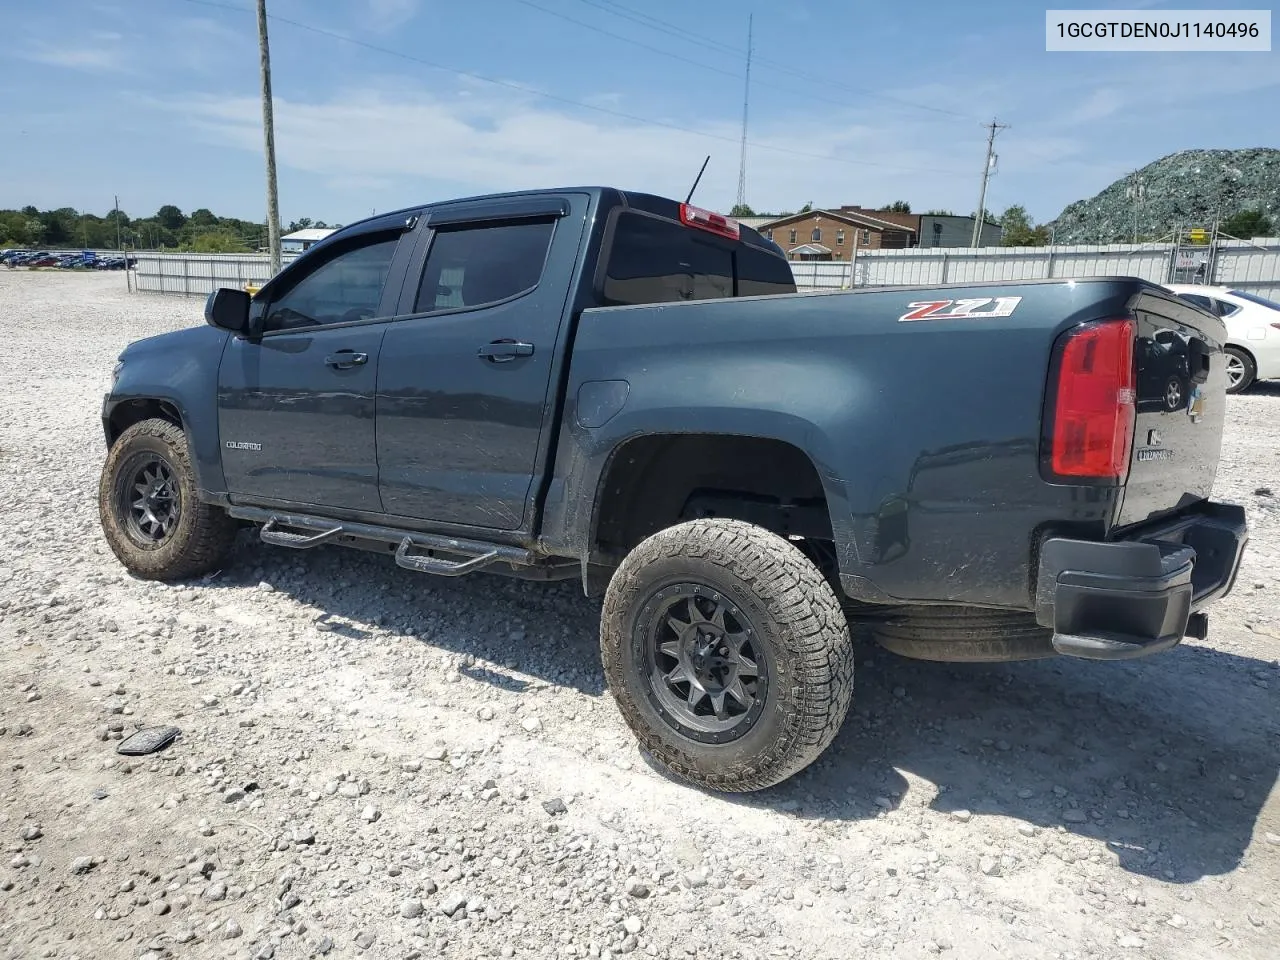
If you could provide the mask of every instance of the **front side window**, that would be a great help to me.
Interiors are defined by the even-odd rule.
[[[452,225],[439,229],[432,238],[417,293],[414,313],[425,313],[481,306],[506,300],[536,288],[541,277],[556,220],[548,218],[493,223]]]
[[[293,284],[269,303],[264,321],[264,331],[300,328],[364,320],[376,316],[392,258],[399,240],[399,232],[392,236],[378,235],[359,239],[356,245],[339,251]]]
[[[602,291],[606,301],[615,304],[636,304],[732,297],[734,293],[733,250],[710,236],[704,240],[699,232],[669,220],[624,212],[618,217]]]

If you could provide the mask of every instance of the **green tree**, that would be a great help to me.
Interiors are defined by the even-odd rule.
[[[887,209],[890,212],[910,214],[911,212],[910,202],[898,200],[890,204]]]
[[[1273,222],[1262,210],[1240,210],[1222,222],[1221,231],[1232,237],[1243,239],[1251,239],[1255,237],[1269,237],[1273,235]]]
[[[954,211],[943,209],[931,209],[924,212],[923,216],[955,216]]]
[[[234,233],[224,229],[216,229],[198,234],[188,246],[193,252],[216,253],[246,252],[248,248]]]
[[[157,212],[155,219],[166,229],[172,231],[178,231],[186,224],[187,218],[177,206],[171,205],[163,205]]]
[[[813,209],[812,201],[808,201],[796,212],[801,213],[810,213]]]
[[[199,228],[210,228],[218,225],[219,219],[211,211],[206,208],[200,208],[193,211],[188,219],[188,223],[193,226]]]
[[[299,219],[291,221],[284,230],[284,233],[289,234],[297,231],[311,228],[313,224],[312,218],[304,217]]]
[[[1001,245],[1006,246],[1042,246],[1048,244],[1048,231],[1045,226],[1035,226],[1023,205],[1012,205],[1004,211],[998,221],[1002,229]]]
[[[730,211],[729,216],[734,218],[749,217],[755,217],[757,213],[747,204],[735,204]]]

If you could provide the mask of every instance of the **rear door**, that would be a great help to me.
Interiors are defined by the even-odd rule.
[[[554,403],[553,378],[565,333],[561,324],[574,285],[589,197],[581,193],[448,204],[432,210],[405,284],[397,321],[389,327],[382,348],[376,402],[381,501],[388,514],[448,524],[512,531],[522,528],[531,517]]]

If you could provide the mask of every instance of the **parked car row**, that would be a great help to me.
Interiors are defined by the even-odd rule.
[[[115,256],[101,257],[92,251],[72,252],[29,251],[25,250],[2,250],[0,254],[0,262],[11,268],[22,266],[30,268],[43,267],[94,269],[105,270],[119,270],[136,267],[136,257]]]

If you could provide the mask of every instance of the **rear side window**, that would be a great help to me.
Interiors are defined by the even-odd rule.
[[[743,244],[738,247],[735,255],[737,264],[738,284],[737,296],[771,295],[796,292],[796,287],[791,269],[786,260],[763,250]]]
[[[756,248],[712,237],[673,221],[624,211],[617,218],[602,291],[605,302],[617,305],[629,305],[795,292],[794,281],[787,261]]]
[[[541,278],[555,223],[553,218],[500,223],[466,224],[441,228],[432,238],[415,303],[415,314],[480,306],[506,300],[533,289]]]
[[[604,297],[609,303],[626,305],[733,297],[733,253],[729,248],[698,237],[694,230],[667,220],[631,213],[623,213],[618,217],[603,287]]]

